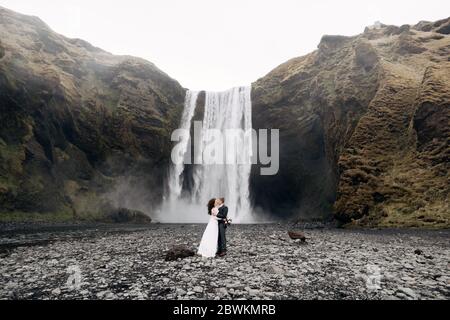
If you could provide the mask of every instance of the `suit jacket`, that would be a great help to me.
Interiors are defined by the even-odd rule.
[[[217,218],[221,219],[217,222],[221,223],[223,223],[226,221],[224,221],[227,217],[228,211],[228,207],[224,206],[223,206],[219,208],[219,213],[218,211]]]

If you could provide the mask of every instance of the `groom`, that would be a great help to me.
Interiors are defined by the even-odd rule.
[[[227,208],[224,204],[225,200],[224,198],[217,198],[216,201],[215,205],[217,206],[219,211],[217,215],[217,218],[219,218],[218,223],[219,230],[218,239],[218,256],[222,257],[226,255],[227,250],[226,249],[226,237],[225,233],[226,229],[226,223],[228,211],[228,206]]]

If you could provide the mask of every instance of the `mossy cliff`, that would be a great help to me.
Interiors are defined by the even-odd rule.
[[[367,28],[364,33],[354,37],[324,36],[316,52],[286,62],[253,84],[253,115],[255,128],[279,128],[281,159],[279,176],[260,177],[256,166],[252,172],[252,192],[254,203],[264,209],[301,217],[318,217],[332,214],[341,222],[353,225],[397,227],[450,227],[449,187],[450,123],[450,18],[433,23],[422,22],[414,26],[382,26],[375,28]]]
[[[162,198],[162,189],[170,154],[170,134],[178,124],[183,105],[185,90],[176,82],[151,63],[141,59],[127,56],[115,56],[78,39],[69,39],[55,33],[38,18],[21,15],[0,7],[0,213],[21,212],[23,217],[52,212],[57,216],[81,218],[101,217],[103,206],[122,206],[149,212]]]

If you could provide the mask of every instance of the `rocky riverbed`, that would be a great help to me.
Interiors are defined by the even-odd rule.
[[[9,225],[0,225],[0,299],[450,299],[450,231],[420,231],[315,229],[305,231],[308,240],[306,244],[290,239],[287,234],[288,225],[233,225],[227,232],[229,254],[224,258],[204,259],[197,256],[175,261],[164,261],[165,253],[175,245],[182,245],[194,249],[200,241],[204,225],[174,225],[152,224],[145,226],[104,225],[52,226],[40,226],[36,227]]]

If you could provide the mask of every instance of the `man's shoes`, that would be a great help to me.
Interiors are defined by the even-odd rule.
[[[219,253],[218,255],[219,257],[223,257],[227,254],[225,250],[224,252]]]

